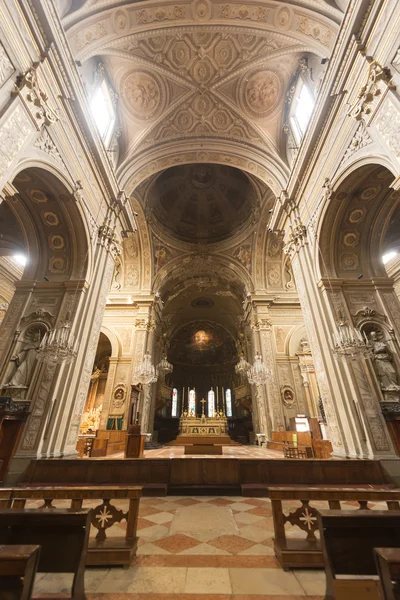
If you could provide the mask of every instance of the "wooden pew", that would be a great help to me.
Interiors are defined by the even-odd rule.
[[[116,486],[90,486],[86,487],[64,487],[16,488],[12,489],[12,508],[17,509],[24,508],[28,500],[43,500],[43,505],[39,507],[53,510],[60,500],[70,500],[70,508],[75,511],[82,508],[85,501],[102,500],[99,504],[91,509],[91,524],[97,531],[96,538],[89,538],[89,543],[86,564],[91,566],[112,565],[129,565],[137,550],[137,525],[139,506],[142,490],[141,486],[120,487]],[[112,525],[126,520],[127,524],[125,535],[107,536],[107,531]],[[127,511],[119,510],[112,504],[110,500],[129,500],[129,506]]]
[[[400,548],[375,548],[374,551],[377,570],[379,575],[383,600],[400,600]]]
[[[30,600],[32,594],[35,576],[38,565],[40,554],[40,546],[36,545],[4,545],[0,547],[0,598],[3,600]]]
[[[275,554],[282,567],[286,570],[290,568],[324,568],[324,561],[321,546],[316,534],[318,530],[317,515],[317,509],[310,503],[315,502],[323,502],[327,508],[339,510],[343,502],[350,501],[357,502],[360,509],[367,508],[368,502],[385,502],[389,510],[400,510],[400,490],[385,489],[379,490],[373,489],[357,488],[287,486],[277,487],[268,487],[268,493],[271,500],[274,525],[274,546]],[[289,524],[296,527],[304,533],[301,538],[287,536],[285,524]],[[299,508],[286,510],[283,505],[287,501],[299,500]]]
[[[50,511],[34,509],[11,509],[0,510],[0,544],[36,544],[41,546],[38,568],[38,572],[53,573],[74,573],[72,588],[72,600],[86,600],[84,588],[84,573],[90,526],[90,515],[88,511],[77,511],[54,509]]]
[[[379,581],[376,562],[374,556],[374,547],[400,547],[400,511],[376,511],[370,510],[348,511],[332,510],[330,511],[320,511],[318,515],[318,522],[325,565],[326,579],[326,600],[381,600]],[[369,576],[364,579],[359,576]]]

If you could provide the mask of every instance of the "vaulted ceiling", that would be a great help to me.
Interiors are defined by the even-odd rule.
[[[247,157],[254,151],[282,186],[289,174],[283,129],[288,88],[301,58],[307,57],[311,66],[311,75],[316,81],[321,74],[321,57],[329,57],[335,41],[342,14],[335,2],[308,0],[285,2],[274,1],[230,2],[204,0],[150,1],[133,2],[106,0],[100,3],[93,0],[59,0],[59,8],[74,56],[82,65],[82,77],[89,88],[92,83],[96,67],[101,62],[107,72],[118,110],[120,132],[117,174],[126,183],[141,158],[147,157],[150,162],[157,152],[166,153],[172,145],[200,148],[203,140],[219,149],[222,141]]]

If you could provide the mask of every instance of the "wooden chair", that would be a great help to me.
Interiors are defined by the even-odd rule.
[[[84,581],[84,574],[91,516],[88,511],[75,511],[56,509],[50,511],[33,509],[6,509],[0,511],[0,544],[37,544],[41,546],[38,568],[38,572],[53,573],[60,573],[65,572],[74,573],[72,588],[72,600],[85,600]]]
[[[377,567],[374,556],[374,547],[400,547],[400,511],[373,511],[369,510],[347,511],[331,510],[318,513],[318,521],[325,564],[326,578],[326,600],[381,600],[380,590]]]
[[[374,551],[376,563],[381,585],[383,600],[400,600],[400,548],[375,548]]]
[[[38,565],[40,553],[40,546],[36,545],[8,545],[4,546],[0,546],[0,600],[30,600],[32,594],[35,576]]]
[[[343,503],[348,501],[357,502],[360,509],[366,509],[369,502],[385,502],[389,511],[400,510],[400,490],[341,487],[279,486],[272,486],[267,488],[271,501],[274,525],[274,548],[276,556],[281,565],[285,570],[296,567],[307,568],[324,568],[324,560],[320,542],[317,536],[318,526],[317,517],[318,511],[313,504],[317,502],[326,504],[326,508],[338,510],[344,507]],[[289,537],[286,525],[294,526],[304,533],[302,537]],[[293,508],[293,500],[299,501],[299,507]],[[290,502],[290,509],[285,507],[285,502]]]

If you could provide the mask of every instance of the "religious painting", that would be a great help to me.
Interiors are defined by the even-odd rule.
[[[168,355],[170,362],[177,364],[199,366],[212,366],[224,364],[234,364],[237,360],[237,354],[235,342],[230,333],[218,324],[207,321],[197,321],[188,324],[181,328],[175,335],[171,341],[170,347]]]

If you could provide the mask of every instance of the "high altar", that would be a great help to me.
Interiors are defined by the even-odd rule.
[[[202,415],[199,417],[193,412],[184,411],[180,419],[180,433],[170,445],[181,445],[185,446],[185,454],[222,454],[222,446],[231,445],[237,445],[230,437],[228,433],[228,419],[222,410],[216,411],[213,417],[206,417],[204,413],[204,404],[207,402],[202,398]]]
[[[197,435],[202,436],[225,436],[228,432],[228,423],[227,418],[221,411],[211,418],[207,417],[203,414],[201,417],[191,416],[185,411],[180,419],[180,437]]]

